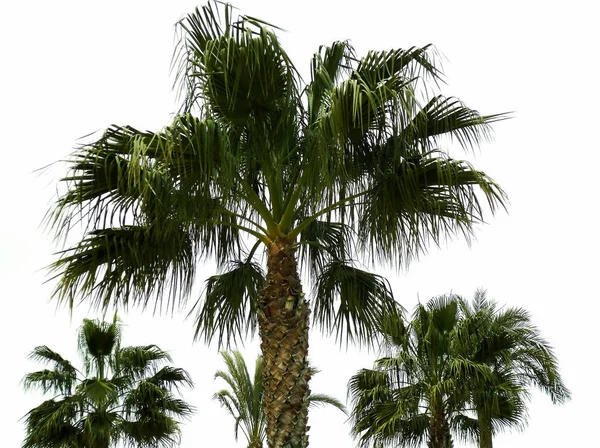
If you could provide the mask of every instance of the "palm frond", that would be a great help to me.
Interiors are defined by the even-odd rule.
[[[109,379],[93,377],[91,378],[86,378],[79,383],[76,389],[76,394],[88,400],[96,406],[101,407],[109,403],[116,403],[118,397],[119,391],[115,384],[114,384]]]
[[[483,207],[477,193],[481,192],[492,211],[504,204],[505,194],[493,180],[483,173],[475,170],[469,163],[445,158],[443,154],[432,153],[428,157],[402,161],[393,171],[380,173],[375,179],[372,187],[362,199],[361,218],[359,224],[358,239],[362,244],[361,249],[382,262],[405,264],[427,250],[428,244],[432,242],[438,245],[448,237],[459,234],[469,240],[477,223],[483,222]]]
[[[329,46],[320,46],[318,51],[313,57],[311,61],[311,81],[306,89],[308,101],[308,125],[313,126],[317,121],[323,107],[327,107],[327,95],[335,86],[344,73],[349,74],[351,69],[352,60],[356,58],[354,50],[348,41],[335,41]]]
[[[194,308],[198,308],[196,320],[196,329],[195,338],[204,337],[208,343],[216,336],[220,347],[224,342],[228,345],[231,339],[235,340],[239,335],[245,335],[255,332],[257,324],[257,312],[259,292],[264,283],[264,274],[262,268],[257,264],[249,260],[245,262],[238,261],[230,263],[227,271],[209,278],[206,282],[203,298],[197,302]]]
[[[309,397],[309,406],[312,407],[330,405],[340,410],[345,414],[348,414],[345,405],[339,400],[334,397],[324,394],[311,394]]]
[[[164,362],[172,360],[169,354],[155,345],[150,345],[146,346],[132,346],[121,348],[116,352],[114,367],[117,375],[126,376],[136,379],[140,379],[153,374],[156,370],[158,365]]]
[[[59,400],[47,400],[27,413],[25,417],[26,431],[26,436],[22,446],[25,448],[50,448],[56,446],[60,446],[76,448],[84,446],[80,427],[78,426],[77,417],[80,411],[80,402],[69,397]]]
[[[289,101],[297,96],[295,82],[295,69],[270,26],[264,22],[245,16],[233,17],[231,4],[221,7],[215,2],[211,2],[179,22],[181,33],[178,55],[179,79],[184,81],[188,108],[200,99],[206,102],[213,114],[226,121],[228,126],[245,125],[252,116],[268,116],[275,120],[277,114],[289,108]]]
[[[353,230],[345,223],[319,220],[314,220],[301,232],[299,244],[299,259],[301,268],[310,274],[311,278],[315,278],[324,270],[328,263],[334,260],[344,260],[349,258],[353,249]]]
[[[231,390],[224,389],[218,392],[213,396],[228,412],[235,419],[234,433],[237,440],[240,427],[250,445],[251,441],[264,440],[266,420],[263,410],[263,362],[260,356],[256,360],[253,379],[250,375],[243,357],[239,351],[233,351],[232,353],[222,352],[222,356],[226,366],[226,370],[219,370],[215,373],[215,377],[224,380]]]
[[[105,373],[104,368],[110,364],[109,357],[120,343],[121,335],[121,326],[115,313],[115,315],[112,323],[99,320],[84,319],[82,325],[79,330],[78,341],[78,350],[80,355],[84,361],[84,371],[87,376],[93,371],[96,376],[104,377]]]
[[[145,380],[165,390],[170,391],[174,389],[178,390],[181,386],[190,388],[193,387],[193,382],[187,372],[182,369],[169,366],[164,366]]]
[[[430,99],[407,124],[398,137],[406,144],[423,143],[422,153],[429,151],[432,144],[439,143],[439,137],[448,136],[456,140],[464,149],[472,149],[481,143],[490,139],[491,135],[491,129],[490,124],[510,118],[508,114],[498,114],[483,116],[476,111],[467,107],[459,100],[455,98],[449,98],[439,95]]]
[[[373,343],[383,316],[399,314],[400,306],[395,302],[387,281],[382,277],[357,268],[338,260],[330,262],[323,270],[316,281],[315,286],[313,309],[313,317],[315,324],[325,331],[335,332],[337,337],[340,341],[345,337],[347,342],[351,341],[363,344]]]
[[[38,387],[45,393],[50,392],[65,394],[70,394],[73,386],[77,378],[77,370],[70,362],[46,346],[38,346],[29,354],[29,359],[38,362],[53,363],[53,370],[45,369],[41,371],[29,373],[23,378],[23,384],[26,390]]]
[[[94,230],[88,236],[75,246],[62,252],[61,258],[51,265],[51,269],[59,280],[54,295],[73,309],[76,297],[89,300],[94,308],[105,309],[111,305],[127,307],[132,304],[146,307],[152,298],[156,298],[155,309],[161,309],[163,294],[167,295],[167,307],[188,296],[195,277],[194,243],[190,240],[190,235],[183,229],[174,225],[167,234],[152,227],[134,226]]]

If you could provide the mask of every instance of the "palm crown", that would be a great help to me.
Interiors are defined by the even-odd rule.
[[[550,397],[553,403],[564,403],[570,399],[570,392],[563,382],[559,371],[557,359],[552,348],[533,324],[529,313],[521,308],[499,308],[495,302],[487,298],[485,291],[477,291],[472,302],[457,298],[462,314],[461,325],[457,328],[455,349],[460,355],[490,367],[490,376],[482,378],[471,378],[470,398],[477,417],[480,448],[492,448],[492,437],[497,431],[507,428],[524,426],[527,421],[526,403],[529,397],[529,389],[534,386]]]
[[[140,447],[176,446],[179,441],[179,422],[175,419],[189,416],[193,410],[191,406],[176,397],[172,390],[193,385],[188,375],[183,369],[159,365],[172,359],[155,345],[120,347],[121,327],[116,319],[111,323],[89,320],[85,319],[79,333],[79,351],[83,359],[83,370],[79,371],[67,360],[46,346],[37,346],[30,355],[31,359],[53,364],[53,368],[30,373],[25,376],[24,384],[27,389],[38,388],[55,396],[28,412],[26,416],[27,435],[23,444],[23,448],[107,448],[115,445],[120,441]]]
[[[457,233],[470,237],[474,224],[483,220],[482,198],[492,210],[504,203],[504,193],[493,180],[464,161],[452,159],[438,147],[447,135],[468,149],[489,137],[490,125],[505,115],[481,115],[452,98],[424,96],[426,80],[441,80],[431,47],[371,52],[359,59],[347,41],[321,47],[310,62],[311,78],[305,85],[277,38],[274,27],[249,16],[234,17],[232,6],[209,3],[178,23],[181,36],[175,60],[185,103],[171,125],[158,132],[141,131],[127,126],[111,126],[99,139],[78,149],[71,158],[71,174],[64,179],[68,187],[49,216],[59,235],[66,235],[80,219],[87,231],[80,243],[64,251],[53,267],[59,280],[56,293],[71,306],[77,295],[97,306],[161,303],[163,296],[172,304],[189,296],[199,260],[214,258],[220,273],[209,278],[198,306],[197,335],[223,342],[259,329],[265,365],[265,406],[270,444],[306,444],[306,414],[310,373],[307,360],[309,306],[300,282],[298,262],[304,267],[312,288],[312,314],[315,324],[344,338],[361,342],[371,341],[380,317],[398,311],[386,280],[355,265],[358,256],[399,265],[407,263],[434,242]],[[261,264],[261,255],[266,254],[266,273]],[[296,405],[273,406],[274,401]]]
[[[426,440],[430,448],[447,448],[453,446],[452,435],[467,440],[476,440],[481,448],[492,448],[492,434],[499,430],[512,427],[523,427],[526,422],[526,402],[529,396],[529,387],[536,386],[549,395],[554,403],[567,401],[570,395],[559,374],[557,361],[549,345],[532,324],[528,313],[520,308],[498,309],[495,302],[487,300],[483,291],[478,291],[472,303],[454,295],[442,296],[433,299],[425,305],[418,305],[408,325],[396,318],[385,319],[382,327],[391,355],[376,360],[374,369],[363,369],[350,380],[349,389],[354,405],[352,415],[353,433],[360,438],[361,446],[415,446]]]

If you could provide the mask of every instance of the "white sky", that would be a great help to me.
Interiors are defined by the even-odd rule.
[[[555,408],[547,397],[535,394],[530,407],[530,424],[525,432],[499,435],[495,447],[589,446],[597,421],[598,390],[595,365],[598,303],[598,269],[597,194],[598,140],[592,135],[597,128],[598,83],[597,18],[592,1],[439,1],[309,1],[236,1],[242,12],[268,21],[288,30],[280,36],[297,67],[306,75],[310,56],[322,45],[349,38],[362,55],[369,49],[405,48],[433,43],[445,55],[446,95],[455,95],[483,113],[515,111],[515,119],[495,125],[495,141],[474,155],[455,153],[455,158],[466,158],[497,180],[510,195],[510,212],[491,217],[470,249],[460,240],[424,256],[404,273],[388,272],[398,299],[409,311],[417,302],[450,291],[471,297],[477,287],[484,287],[497,302],[528,308],[542,333],[555,347],[566,383],[573,391],[573,402]],[[76,309],[72,321],[66,309],[58,309],[48,299],[53,283],[45,284],[43,267],[53,260],[57,248],[39,225],[52,197],[61,168],[38,177],[33,171],[68,155],[78,138],[113,123],[156,131],[168,122],[176,107],[169,68],[173,47],[173,24],[197,5],[194,1],[3,1],[0,7],[0,110],[2,174],[0,178],[0,296],[3,302],[0,325],[2,405],[0,409],[2,447],[19,447],[24,433],[19,418],[44,399],[39,393],[24,393],[19,385],[23,375],[40,367],[25,359],[35,345],[45,344],[76,362],[76,331],[83,317],[93,317],[85,305]],[[222,367],[216,348],[192,343],[192,321],[184,321],[185,313],[158,317],[135,311],[121,317],[127,325],[124,344],[155,343],[172,353],[176,364],[189,370],[197,386],[184,397],[198,407],[198,413],[184,426],[182,447],[216,446],[235,447],[232,419],[210,397],[222,384],[213,381],[214,370]],[[322,372],[312,381],[312,390],[345,399],[347,379],[361,367],[370,367],[376,355],[355,348],[339,349],[334,340],[312,333],[310,359]],[[310,411],[311,447],[353,446],[344,415],[332,409]],[[258,339],[241,348],[250,364],[258,351]],[[201,281],[214,271],[209,264],[198,276]]]

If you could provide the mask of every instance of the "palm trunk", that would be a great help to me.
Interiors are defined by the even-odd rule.
[[[452,447],[452,441],[446,420],[443,414],[443,407],[441,403],[434,403],[430,409],[430,422],[429,433],[428,448],[448,448]]]
[[[277,239],[267,251],[267,270],[266,283],[261,295],[259,317],[259,325],[264,366],[263,377],[263,403],[266,420],[266,428],[267,444],[269,448],[304,448],[308,446],[308,405],[310,372],[308,362],[308,336],[309,312],[308,305],[303,295],[295,257],[295,252],[291,243],[285,239]]]
[[[492,436],[493,437],[492,431],[491,420],[482,415],[478,415],[479,437],[479,448],[493,448]]]

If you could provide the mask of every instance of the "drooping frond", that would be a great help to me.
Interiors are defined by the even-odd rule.
[[[193,383],[188,373],[182,369],[169,366],[165,366],[147,378],[147,381],[167,391],[179,390],[180,387],[186,387],[190,388],[193,387]]]
[[[375,446],[418,446],[426,439],[429,423],[429,416],[425,413],[421,413],[418,405],[421,392],[418,387],[406,385],[401,389],[396,389],[390,380],[394,377],[384,371],[363,369],[351,378],[348,389],[353,405],[351,417],[352,425],[352,434],[359,439],[360,447]]]
[[[355,245],[353,235],[353,229],[341,222],[337,222],[318,220],[314,220],[301,232],[299,240],[299,256],[300,266],[310,274],[310,278],[317,278],[319,274],[323,271],[329,262],[336,260],[346,260],[351,258]]]
[[[326,331],[335,332],[339,341],[343,340],[369,344],[373,342],[383,316],[390,315],[399,315],[400,307],[395,301],[386,280],[380,276],[357,268],[338,259],[329,263],[324,267],[316,281],[315,286],[313,309],[313,318],[316,324]]]
[[[24,389],[31,389],[39,387],[44,393],[48,392],[66,394],[70,394],[77,377],[77,371],[71,363],[60,355],[46,346],[38,346],[29,354],[29,359],[38,362],[51,363],[53,367],[52,371],[48,369],[31,373],[26,375],[23,381]]]
[[[311,394],[309,397],[309,407],[323,406],[330,405],[338,409],[347,415],[346,409],[343,403],[339,400],[335,398],[325,394]]]
[[[55,294],[72,309],[77,296],[89,300],[92,307],[99,309],[105,309],[112,305],[126,307],[139,304],[146,307],[152,298],[156,298],[154,309],[161,309],[163,293],[167,296],[173,306],[178,298],[187,296],[192,285],[194,277],[194,249],[188,233],[174,225],[170,232],[163,233],[151,227],[139,226],[129,226],[121,228],[96,229],[74,247],[62,252],[62,257],[52,265],[52,269],[59,281]]]
[[[207,280],[203,296],[196,304],[197,312],[195,337],[203,337],[209,342],[217,336],[219,347],[224,341],[227,345],[241,335],[255,332],[257,324],[257,312],[259,292],[264,282],[264,274],[262,268],[257,264],[251,261],[241,262],[232,262],[225,272],[211,277]]]
[[[475,170],[468,162],[450,159],[439,153],[434,152],[426,156],[403,160],[388,171],[378,171],[370,188],[361,200],[362,204],[358,239],[362,244],[361,248],[379,261],[405,264],[427,250],[429,243],[439,244],[449,237],[458,234],[469,240],[475,224],[483,222],[483,207],[480,201],[480,191],[492,210],[505,199],[504,193],[494,181],[483,173]]]
[[[47,400],[27,413],[25,417],[26,431],[26,436],[22,446],[24,448],[53,448],[57,446],[68,448],[77,448],[84,446],[83,441],[83,435],[78,420],[78,416],[81,411],[81,401],[67,396],[64,400]]]

